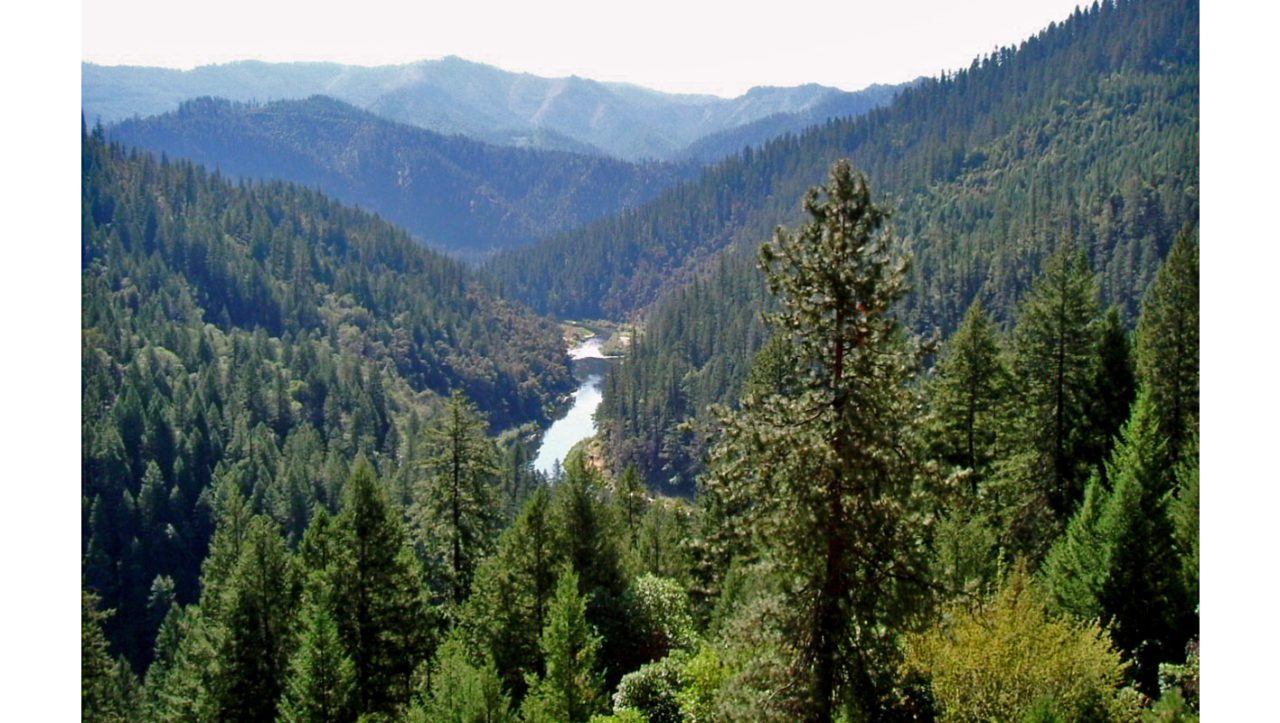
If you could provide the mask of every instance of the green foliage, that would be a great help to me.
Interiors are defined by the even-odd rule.
[[[939,518],[933,530],[934,566],[933,578],[952,594],[975,594],[989,589],[997,579],[999,564],[1001,560],[1000,531],[990,515],[977,504],[956,505]]]
[[[214,479],[238,488],[252,511],[270,515],[296,545],[316,507],[337,510],[351,462],[361,451],[389,477],[419,463],[403,435],[413,416],[432,418],[441,396],[457,388],[477,402],[497,427],[543,418],[547,403],[572,385],[557,327],[485,291],[472,271],[431,251],[370,214],[342,207],[315,192],[280,183],[236,184],[213,172],[109,145],[96,133],[82,138],[82,240],[81,309],[83,560],[85,585],[117,613],[103,623],[108,640],[139,670],[149,662],[157,627],[164,616],[149,606],[149,586],[159,577],[173,580],[173,602],[189,606],[201,596],[200,573],[214,527]]]
[[[590,719],[590,723],[648,723],[648,718],[640,711],[635,709],[625,708],[608,715],[595,715]]]
[[[725,681],[726,672],[715,649],[707,644],[698,649],[697,653],[687,659],[681,672],[683,686],[677,694],[677,699],[683,720],[687,723],[709,723],[714,720],[714,703],[717,695]]]
[[[262,517],[256,517],[249,523],[238,562],[224,592],[217,623],[222,629],[215,647],[215,677],[211,691],[218,718],[226,720],[273,721],[277,718],[277,704],[284,690],[289,661],[295,647],[294,619],[301,592],[294,561],[274,523]]]
[[[334,523],[339,552],[329,572],[333,611],[343,645],[354,665],[354,696],[359,713],[391,713],[409,701],[411,673],[429,656],[431,629],[423,591],[424,578],[398,511],[391,506],[368,463],[360,459],[346,484],[342,511]]]
[[[447,600],[455,606],[461,604],[469,592],[472,578],[479,560],[491,553],[501,515],[497,486],[499,470],[495,445],[485,434],[486,424],[473,405],[458,392],[451,397],[439,422],[427,431],[425,477],[417,493],[414,513],[420,547],[424,550],[436,589],[444,593]]]
[[[1033,720],[1109,720],[1124,713],[1128,699],[1120,694],[1125,667],[1105,632],[1095,622],[1085,623],[1049,613],[1043,596],[1027,573],[1016,569],[997,593],[975,609],[953,604],[931,630],[908,638],[906,668],[926,676],[943,721]]]
[[[1158,433],[1166,440],[1166,457],[1171,464],[1184,452],[1184,448],[1198,433],[1199,403],[1199,259],[1198,234],[1189,227],[1182,230],[1154,282],[1143,299],[1137,335],[1137,365],[1140,382],[1149,392],[1159,416]]]
[[[291,661],[291,670],[281,707],[281,719],[289,723],[321,723],[352,720],[354,716],[354,693],[355,672],[353,663],[343,647],[334,618],[322,604],[308,603],[301,616],[303,630],[298,649]]]
[[[491,658],[480,666],[472,666],[462,645],[456,641],[448,641],[439,647],[431,672],[429,689],[420,702],[409,709],[406,720],[422,723],[514,723],[516,717],[510,706],[510,699],[502,688],[502,682]]]
[[[600,649],[601,639],[593,630],[586,617],[586,599],[578,592],[579,578],[572,568],[567,568],[560,575],[548,614],[548,620],[541,637],[540,648],[546,662],[546,675],[533,682],[521,710],[524,720],[569,723],[586,721],[603,707],[602,681],[596,667],[596,656]]]
[[[949,464],[973,470],[969,478],[972,492],[976,493],[980,481],[986,478],[997,451],[997,437],[1003,417],[1005,396],[1008,392],[1009,378],[1001,354],[996,327],[980,301],[975,301],[946,345],[935,368],[929,395],[932,413],[929,432],[933,456]]]
[[[1052,547],[1046,557],[1043,568],[1045,584],[1054,611],[1069,613],[1081,619],[1096,619],[1102,616],[1102,591],[1109,573],[1110,559],[1110,542],[1101,526],[1101,521],[1109,499],[1109,494],[1102,484],[1100,476],[1094,475],[1087,484],[1083,501],[1068,524],[1065,533]]]
[[[739,398],[752,355],[770,338],[758,317],[769,308],[753,262],[754,246],[778,224],[797,221],[794,201],[838,157],[853,157],[876,188],[894,198],[898,209],[890,223],[915,256],[910,281],[915,292],[899,303],[898,318],[916,330],[951,332],[976,298],[1001,325],[1011,323],[1019,300],[1065,235],[1074,238],[1099,274],[1100,297],[1130,320],[1180,227],[1198,219],[1198,1],[1142,0],[1087,9],[1023,42],[902,92],[891,105],[862,117],[818,126],[797,137],[780,138],[710,169],[698,183],[671,191],[628,215],[505,255],[492,264],[507,288],[539,308],[571,314],[623,316],[644,308],[648,341],[609,373],[599,416],[612,470],[635,464],[651,485],[692,480],[701,471],[705,438],[677,432],[687,419],[705,420],[707,403],[732,404]]]
[[[1166,715],[1166,719],[1183,719],[1192,720],[1192,711],[1198,711],[1200,703],[1200,666],[1199,641],[1198,637],[1187,645],[1187,658],[1184,664],[1163,663],[1159,666],[1160,700],[1152,712]]]
[[[1128,420],[1133,402],[1136,396],[1136,379],[1129,339],[1117,307],[1112,306],[1100,320],[1095,335],[1090,388],[1086,404],[1087,431],[1080,454],[1083,462],[1096,468],[1101,467],[1124,423]]]
[[[563,563],[563,554],[557,544],[550,510],[551,494],[544,485],[535,489],[512,526],[501,535],[496,554],[480,563],[473,584],[472,594],[459,616],[459,630],[476,650],[492,657],[503,675],[507,687],[519,700],[525,691],[526,679],[540,675],[545,669],[539,643],[555,589],[556,573]]]
[[[1043,272],[1019,307],[1014,336],[1013,372],[1016,380],[1018,445],[1027,457],[1017,472],[1019,480],[1047,505],[1055,521],[1064,521],[1081,497],[1089,469],[1081,460],[1088,433],[1086,413],[1091,388],[1094,339],[1093,321],[1098,316],[1096,282],[1083,251],[1066,242],[1046,262]]]
[[[920,611],[927,586],[914,488],[918,474],[915,425],[918,403],[911,388],[919,359],[889,311],[905,292],[906,261],[883,228],[888,211],[872,203],[865,177],[855,176],[846,160],[833,165],[828,185],[807,194],[804,206],[813,219],[794,233],[779,228],[773,243],[761,248],[761,263],[780,308],[771,321],[792,345],[798,360],[796,394],[746,400],[740,413],[722,413],[723,435],[713,450],[708,484],[719,496],[751,505],[743,520],[787,583],[785,622],[799,657],[792,661],[793,689],[801,692],[798,715],[825,720],[845,704],[872,716],[886,709],[897,668],[896,633],[909,627]]]
[[[1046,576],[1057,606],[1082,617],[1099,617],[1110,625],[1116,644],[1136,661],[1135,677],[1144,692],[1154,694],[1158,663],[1174,660],[1190,633],[1191,611],[1182,582],[1181,562],[1174,546],[1174,530],[1167,507],[1174,474],[1164,463],[1164,440],[1159,437],[1157,415],[1149,393],[1142,391],[1107,467],[1112,489],[1107,493],[1094,480],[1093,490],[1070,524],[1067,535],[1053,550],[1046,565]]]
[[[123,660],[112,660],[108,643],[102,629],[102,623],[111,613],[98,610],[98,598],[92,593],[82,590],[81,649],[81,669],[80,676],[82,720],[97,723],[122,723],[136,719],[139,695],[137,678]]]
[[[685,580],[688,576],[691,565],[688,543],[693,533],[693,512],[689,504],[676,498],[658,497],[653,500],[641,519],[633,544],[633,550],[637,557],[641,571],[657,576]]]
[[[1199,606],[1199,583],[1200,567],[1199,544],[1200,521],[1199,508],[1199,451],[1198,436],[1190,441],[1188,449],[1190,453],[1181,461],[1175,471],[1177,482],[1175,495],[1169,504],[1169,514],[1174,527],[1174,538],[1182,565],[1182,575],[1189,599]]]
[[[676,580],[645,574],[633,580],[628,590],[628,599],[633,618],[632,625],[642,656],[648,660],[659,660],[678,650],[688,649],[693,644],[695,632],[693,622],[689,612],[687,594]]]
[[[642,712],[647,723],[680,723],[684,720],[678,700],[678,695],[683,686],[682,675],[682,660],[665,657],[660,660],[643,665],[637,670],[623,676],[613,697],[613,707],[615,714],[628,709]]]

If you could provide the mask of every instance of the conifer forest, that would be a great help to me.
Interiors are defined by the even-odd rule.
[[[702,723],[717,721],[1198,721],[1200,713],[1199,0],[1099,0],[963,67],[861,93],[765,87],[745,107],[585,81],[556,88],[556,124],[516,133],[516,97],[539,79],[451,59],[412,84],[374,69],[343,87],[323,65],[258,63],[199,80],[86,65],[81,137],[81,709],[83,721]],[[584,438],[550,464],[541,444],[590,390],[598,404]],[[575,111],[610,120],[578,133]]]

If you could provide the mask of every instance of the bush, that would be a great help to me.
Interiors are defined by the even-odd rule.
[[[682,687],[682,666],[681,661],[668,657],[657,662],[644,665],[638,670],[623,676],[613,699],[615,713],[627,709],[643,712],[650,723],[679,723],[683,720],[677,696]]]
[[[907,638],[907,672],[922,674],[931,681],[932,693],[943,721],[1034,720],[1112,720],[1129,716],[1133,703],[1121,691],[1125,667],[1107,634],[1095,623],[1082,623],[1049,614],[1044,596],[1024,570],[1014,571],[1001,590],[974,611],[953,605],[930,631]]]
[[[673,651],[690,647],[694,639],[694,629],[686,595],[679,583],[672,579],[646,574],[635,580],[629,590],[630,603],[636,622],[637,643],[645,660],[657,660],[663,658]]]

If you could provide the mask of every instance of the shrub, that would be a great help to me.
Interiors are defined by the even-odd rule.
[[[1125,667],[1106,632],[1095,623],[1083,623],[1050,614],[1044,597],[1024,570],[1015,571],[1000,590],[975,610],[953,605],[930,631],[907,638],[907,672],[923,674],[929,681],[942,721],[1035,720],[1111,720],[1126,715],[1132,703],[1120,690]]]

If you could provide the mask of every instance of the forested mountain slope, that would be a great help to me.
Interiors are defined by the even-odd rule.
[[[693,142],[681,152],[680,157],[707,163],[711,163],[739,153],[747,146],[754,147],[788,133],[798,134],[812,126],[821,124],[830,119],[855,117],[887,104],[900,92],[916,82],[895,85],[874,84],[854,94],[835,94],[803,110],[787,113],[779,113],[733,128],[707,135]]]
[[[832,124],[725,164],[698,184],[681,188],[636,212],[494,262],[511,289],[519,289],[530,302],[565,313],[628,313],[637,308],[628,299],[652,299],[680,278],[694,278],[712,249],[737,242],[708,280],[667,296],[648,314],[646,334],[607,380],[599,416],[611,462],[617,470],[634,463],[651,483],[670,482],[689,492],[703,451],[700,441],[678,425],[706,413],[707,404],[736,401],[752,355],[769,335],[760,317],[767,295],[755,264],[755,242],[767,237],[766,223],[799,210],[799,198],[773,189],[790,188],[812,157],[844,148],[897,205],[891,224],[913,252],[912,289],[898,313],[919,331],[951,331],[974,299],[1006,325],[1048,251],[1069,238],[1088,251],[1104,304],[1116,304],[1129,322],[1178,230],[1198,219],[1198,4],[1179,0],[1140,0],[1085,12],[973,67],[906,92],[889,108],[852,123]],[[619,259],[614,276],[594,272],[575,286],[578,274],[561,272],[547,295],[523,284],[541,262],[567,266],[588,255],[596,265]],[[747,210],[735,202],[721,205],[711,179],[733,184],[755,183],[767,201]],[[669,225],[686,209],[707,231],[705,236]]]
[[[676,187],[644,206],[497,258],[490,266],[508,292],[544,311],[570,317],[624,317],[652,303],[667,289],[690,281],[721,250],[737,242],[755,245],[767,238],[776,224],[797,218],[800,197],[837,157],[848,157],[898,209],[894,225],[915,255],[914,292],[903,309],[912,325],[950,327],[979,291],[1002,318],[1059,236],[1072,233],[1085,244],[1104,279],[1104,296],[1131,311],[1178,227],[1198,214],[1198,3],[1181,0],[1135,0],[1079,12],[1014,48],[1004,48],[962,70],[929,80],[901,93],[892,104],[855,119],[835,121],[743,153],[707,171],[698,181]]]
[[[494,429],[543,418],[550,402],[573,386],[558,327],[486,292],[464,265],[421,247],[405,233],[364,212],[345,207],[312,190],[278,182],[234,184],[189,162],[174,162],[106,143],[97,131],[82,138],[82,419],[84,583],[115,613],[105,625],[111,642],[137,666],[147,660],[163,608],[174,600],[192,602],[211,529],[211,485],[218,480],[238,487],[257,510],[269,513],[296,541],[317,503],[334,505],[352,460],[361,454],[386,475],[414,460],[409,452],[424,420],[453,389],[465,393],[486,412]]]
[[[82,105],[89,122],[111,122],[174,111],[182,101],[210,95],[239,101],[300,99],[319,94],[335,97],[388,119],[448,134],[456,133],[498,144],[605,154],[629,160],[682,158],[684,149],[699,138],[778,114],[803,113],[826,103],[857,102],[861,94],[812,84],[795,87],[757,87],[731,100],[709,95],[668,94],[622,83],[604,83],[578,77],[548,78],[513,72],[452,57],[395,66],[360,67],[328,63],[269,63],[248,61],[198,67],[191,70],[84,64],[82,68]]]
[[[154,117],[124,121],[108,129],[110,139],[191,160],[235,176],[284,180],[316,187],[344,202],[362,206],[399,225],[424,242],[453,253],[478,258],[496,249],[520,245],[647,201],[666,188],[696,173],[696,166],[653,163],[635,164],[596,156],[495,146],[458,136],[448,136],[390,121],[332,98],[319,97],[257,105],[207,98],[184,102],[177,111]]]

